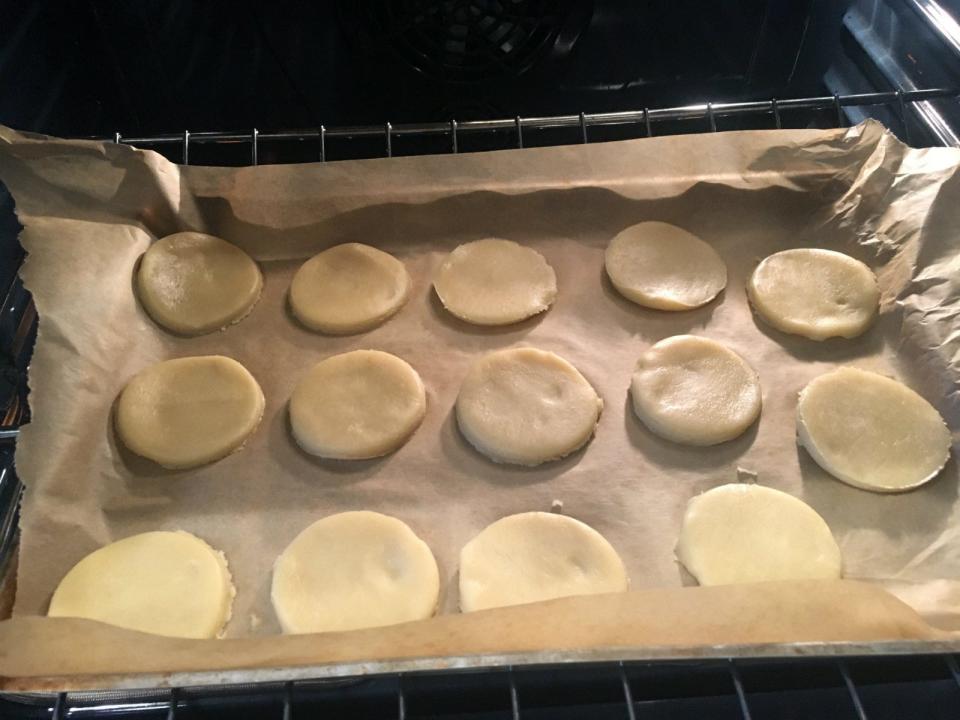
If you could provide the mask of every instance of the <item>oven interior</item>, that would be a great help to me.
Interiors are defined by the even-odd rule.
[[[653,135],[780,127],[836,127],[876,117],[912,146],[960,146],[960,3],[955,0],[733,0],[721,3],[674,0],[336,0],[321,4],[282,0],[260,4],[83,1],[18,3],[3,0],[0,36],[0,124],[58,136],[99,138],[155,150],[177,162],[206,165],[240,165],[458,152],[604,141]],[[955,717],[960,708],[960,671],[953,655],[924,656],[579,664],[244,686],[0,697],[0,716],[14,718],[125,717],[251,717],[614,718],[928,718]],[[29,421],[26,370],[36,329],[36,313],[16,274],[22,258],[12,200],[0,183],[0,410],[0,576],[15,563],[16,511],[20,490],[12,465],[17,426]]]

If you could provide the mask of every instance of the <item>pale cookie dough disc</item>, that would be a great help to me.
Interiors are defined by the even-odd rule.
[[[683,335],[665,339],[652,346],[638,361],[631,383],[631,397],[635,413],[651,431],[671,441],[700,446],[713,445],[738,437],[757,419],[761,410],[761,391],[757,373],[741,356],[719,343],[705,338]]]
[[[426,412],[426,394],[419,375],[408,363],[391,354],[373,350],[358,350],[330,357],[317,364],[297,385],[290,399],[289,407],[292,431],[297,442],[306,452],[322,457],[337,459],[364,459],[382,456],[400,447],[419,426]]]
[[[879,295],[876,277],[866,265],[844,254],[830,250],[809,248],[781,251],[764,259],[753,272],[747,286],[748,297],[753,307],[764,320],[778,330],[820,341],[836,336],[851,338],[862,334],[872,323],[878,311]]]
[[[274,566],[271,595],[273,606],[285,633],[306,633],[348,630],[383,626],[429,618],[436,611],[439,595],[439,574],[436,562],[429,548],[406,524],[395,518],[369,511],[354,511],[329,516],[314,523],[301,532],[280,555]]]
[[[120,394],[116,409],[116,430],[123,444],[133,452],[169,468],[189,468],[220,459],[240,447],[261,421],[265,403],[263,393],[253,376],[237,361],[223,356],[200,356],[169,360],[150,366],[133,377]]]
[[[410,292],[411,280],[403,263],[387,253],[367,245],[356,243],[347,243],[335,246],[312,257],[301,266],[292,280],[289,296],[291,309],[300,322],[310,329],[333,335],[353,334],[368,330],[380,324],[393,315],[405,304]]]
[[[465,612],[540,601],[569,596],[627,591],[629,582],[623,562],[609,542],[595,530],[580,521],[559,514],[540,512],[528,512],[505,517],[491,524],[469,542],[461,551],[459,578],[460,607]]]
[[[469,323],[488,326],[510,324],[545,311],[553,302],[557,293],[556,273],[540,253],[532,249],[504,239],[489,238],[460,245],[447,256],[434,277],[434,287],[444,307],[455,316]]]
[[[640,305],[661,310],[678,311],[693,309],[709,303],[723,290],[727,282],[726,266],[717,252],[707,243],[681,228],[666,223],[650,221],[637,224],[624,230],[612,239],[605,252],[605,269],[612,283],[623,296]]]
[[[142,257],[136,277],[137,290],[141,302],[148,313],[157,323],[171,331],[186,335],[198,335],[221,329],[245,317],[258,301],[262,287],[262,276],[255,262],[239,248],[217,237],[196,232],[181,232],[163,238],[153,243]]]
[[[948,461],[952,436],[938,411],[918,394],[901,383],[881,375],[849,367],[842,367],[813,379],[801,392],[797,412],[798,441],[822,468],[838,479],[859,488],[881,492],[894,492],[912,489],[934,478]]]
[[[561,458],[583,446],[591,437],[597,424],[603,403],[591,385],[570,363],[553,353],[530,348],[516,348],[493,352],[480,359],[469,370],[462,384],[456,403],[456,415],[460,431],[475,448],[495,461],[530,466]]]
[[[836,579],[842,575],[842,560],[839,548],[827,524],[819,514],[802,501],[786,493],[759,485],[743,484],[728,484],[710,490],[690,500],[684,518],[676,553],[679,560],[702,586],[783,580]]]
[[[132,536],[98,549],[78,562],[61,581],[52,598],[48,613],[52,617],[74,617],[95,620],[119,627],[166,636],[189,638],[213,638],[220,633],[230,617],[234,590],[224,555],[187,532],[155,531]]]

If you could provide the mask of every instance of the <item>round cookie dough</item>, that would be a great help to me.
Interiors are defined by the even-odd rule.
[[[369,511],[353,511],[329,516],[314,523],[301,532],[279,556],[274,566],[271,594],[273,606],[285,633],[307,633],[350,630],[388,625],[430,618],[436,610],[439,596],[439,574],[436,562],[429,548],[406,524],[395,518]]]
[[[842,253],[824,249],[806,248],[782,251],[767,257],[754,269],[747,286],[747,294],[752,306],[764,321],[778,330],[820,341],[833,337],[853,338],[863,333],[872,323],[878,312],[879,294],[876,277],[866,265]]]
[[[589,382],[566,360],[550,352],[525,347],[497,351],[484,356],[471,367],[462,384],[456,403],[456,415],[460,431],[476,449],[496,462],[533,466],[563,457],[583,446],[594,433],[603,403]]]
[[[639,358],[631,382],[631,395],[633,407],[637,415],[652,432],[674,442],[702,446],[714,445],[738,437],[757,419],[761,410],[761,391],[757,373],[741,356],[720,343],[701,337],[682,335],[668,338],[657,343]]]
[[[221,329],[244,318],[259,299],[263,282],[261,273],[256,263],[242,250],[221,238],[196,232],[182,232],[167,236],[153,243],[142,256],[136,275],[137,293],[142,304],[153,320],[168,330],[185,335],[199,335]]]
[[[505,517],[491,524],[469,542],[461,551],[459,578],[460,606],[464,612],[548,600],[562,597],[627,591],[629,582],[623,562],[609,542],[594,529],[575,519],[558,514],[542,512],[528,512]]]
[[[297,271],[290,286],[289,297],[291,309],[299,321],[309,329],[332,335],[344,335],[358,333],[374,328],[396,313],[405,303],[410,293],[411,285],[410,277],[402,262],[387,253],[367,245],[356,243],[345,243],[328,249],[307,260]]]
[[[951,434],[937,410],[918,394],[901,383],[878,374],[849,367],[842,367],[815,378],[800,394],[797,412],[798,441],[821,467],[836,478],[858,488],[880,492],[897,492],[915,488],[934,478],[943,468],[950,456]]]
[[[557,293],[556,273],[539,252],[509,240],[489,238],[460,245],[449,254],[434,276],[434,288],[444,307],[455,316],[469,323],[487,326],[511,324],[545,311],[553,302]]]
[[[290,399],[289,407],[292,432],[301,448],[312,455],[335,459],[366,459],[382,456],[400,447],[414,432],[423,420],[426,410],[426,394],[419,375],[408,363],[391,354],[374,350],[358,350],[327,358],[314,366],[296,387]]]
[[[225,557],[202,540],[186,532],[155,531],[131,536],[96,550],[77,563],[61,581],[53,595],[48,613],[52,617],[74,617],[95,620],[119,627],[165,636],[188,638],[212,638],[220,634],[230,617],[234,590]]]
[[[834,579],[842,576],[842,561],[840,550],[827,524],[819,514],[802,501],[784,492],[757,485],[735,483],[717,487],[691,499],[688,503],[676,551],[679,560],[702,586],[783,580]]]
[[[727,282],[726,266],[717,252],[708,244],[694,235],[676,226],[661,222],[649,221],[628,227],[612,239],[605,252],[605,267],[612,284],[626,298],[642,306],[661,310],[678,311],[693,309],[709,303],[723,290]]]
[[[222,458],[240,447],[256,428],[262,417],[265,404],[263,393],[253,376],[237,361],[223,356],[199,356],[162,361],[143,370],[132,378],[120,394],[117,404],[115,422],[117,433],[124,445],[133,452],[169,468],[182,469],[198,466]]]

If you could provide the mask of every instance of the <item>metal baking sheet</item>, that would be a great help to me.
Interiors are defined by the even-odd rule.
[[[690,582],[672,557],[683,506],[695,493],[735,479],[738,466],[758,473],[759,481],[803,497],[827,519],[841,543],[848,576],[889,587],[939,627],[958,627],[957,467],[952,461],[937,481],[913,493],[884,497],[849,488],[827,477],[793,442],[795,395],[811,377],[845,362],[902,377],[935,403],[956,431],[958,418],[954,331],[957,311],[956,150],[908,150],[877,124],[835,131],[759,131],[481,154],[250,168],[183,168],[150,153],[108,144],[42,139],[0,129],[0,175],[15,198],[29,259],[23,274],[40,311],[40,332],[30,376],[33,417],[18,446],[17,465],[26,489],[15,616],[41,615],[59,578],[86,553],[117,538],[149,529],[182,527],[226,552],[239,591],[227,637],[254,637],[281,647],[267,592],[273,559],[310,521],[340,509],[372,508],[398,516],[423,536],[437,556],[445,586],[441,613],[456,613],[456,556],[466,540],[499,516],[563,503],[563,510],[601,530],[625,558],[634,589],[679,587]],[[533,470],[493,465],[460,438],[450,411],[461,379],[470,362],[491,349],[523,344],[554,350],[574,363],[599,391],[606,404],[596,436],[585,451]],[[119,448],[111,430],[111,404],[127,379],[147,364],[170,357],[218,352],[238,358],[258,378],[269,401],[262,426],[242,451],[204,468],[176,473],[159,469]],[[418,369],[428,389],[429,416],[405,448],[383,460],[344,464],[316,461],[296,449],[286,426],[285,402],[299,375],[323,357],[363,346],[395,352]],[[651,342],[685,332],[716,338],[747,356],[760,373],[765,405],[760,423],[738,440],[710,449],[683,448],[657,439],[629,411],[626,390],[634,360]],[[265,269],[265,294],[249,318],[222,333],[191,339],[170,337],[145,317],[131,290],[131,268],[151,240],[185,228],[219,234],[252,254]],[[778,334],[753,319],[742,288],[755,263],[775,249],[826,246],[850,253],[876,268],[884,295],[877,327],[858,340],[817,343]],[[286,287],[299,262],[321,248],[349,240],[372,243],[404,259],[414,280],[414,296],[396,317],[371,333],[347,338],[320,337],[298,326],[285,309]],[[430,290],[430,273],[459,242],[491,235],[513,238],[539,249],[557,270],[560,292],[555,306],[542,316],[502,330],[478,330],[448,317]],[[674,222],[711,241],[728,263],[729,286],[721,298],[703,309],[679,314],[644,310],[620,298],[604,278],[601,252],[610,238],[627,225],[652,219]]]

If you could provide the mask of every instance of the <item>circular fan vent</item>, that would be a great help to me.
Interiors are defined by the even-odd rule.
[[[370,0],[356,4],[360,22],[376,41],[386,44],[418,70],[444,81],[469,82],[523,73],[553,49],[569,14],[569,3],[558,0]]]

